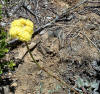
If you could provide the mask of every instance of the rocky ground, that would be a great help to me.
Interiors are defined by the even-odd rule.
[[[44,28],[40,33],[33,38],[32,39],[29,43],[30,48],[32,48],[31,52],[37,61],[45,68],[49,71],[51,71],[60,78],[72,87],[76,89],[79,93],[80,94],[100,94],[100,11],[98,7],[100,5],[99,1],[95,1],[95,0],[91,3],[92,0],[88,0],[90,1],[83,4],[71,11],[64,17],[58,21],[52,24],[52,26]],[[75,94],[69,89],[64,87],[57,81],[53,78],[49,76],[43,71],[41,70],[35,65],[27,51],[26,47],[24,43],[21,43],[18,45],[15,44],[19,44],[16,41],[14,45],[16,46],[11,45],[9,53],[6,55],[6,59],[13,59],[16,64],[15,71],[11,72],[8,73],[6,77],[8,77],[2,83],[0,88],[1,94]],[[26,8],[19,6],[22,4],[21,0],[20,1],[16,0],[12,0],[9,4],[8,8],[4,7],[4,11],[5,16],[0,24],[6,28],[6,30],[9,30],[9,26],[11,21],[18,18],[22,17],[27,18],[33,21],[35,26],[35,31],[40,27],[50,22],[70,8],[76,5],[81,1],[79,0],[26,0],[24,3]],[[6,13],[5,11],[6,9],[7,11]]]

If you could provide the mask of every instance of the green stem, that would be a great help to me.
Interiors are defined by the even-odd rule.
[[[65,82],[58,77],[54,75],[52,74],[54,73],[49,72],[43,67],[41,67],[39,63],[35,60],[31,52],[27,43],[28,42],[25,42],[26,46],[31,57],[33,61],[38,67],[44,71],[49,75],[57,80],[61,83],[68,87],[69,88],[73,91],[76,93],[74,94],[80,94],[73,88],[72,88]]]
[[[41,69],[41,66],[39,64],[34,58],[31,52],[27,43],[28,42],[25,42],[26,46],[31,57],[34,63]]]

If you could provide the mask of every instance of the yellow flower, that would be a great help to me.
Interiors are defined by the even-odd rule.
[[[14,20],[11,24],[10,28],[9,33],[12,38],[16,38],[22,41],[27,41],[31,40],[32,35],[34,31],[33,30],[34,25],[33,25],[32,21],[28,20],[29,19],[19,18],[21,19]]]

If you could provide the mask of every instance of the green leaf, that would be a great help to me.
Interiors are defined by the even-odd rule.
[[[16,64],[12,61],[10,61],[8,65],[9,68],[13,70],[13,68]]]
[[[1,16],[2,14],[2,5],[0,5],[0,19],[3,17]]]
[[[5,32],[3,28],[0,28],[1,32],[0,33],[0,38],[5,39],[7,34],[7,32]]]
[[[5,41],[3,40],[0,44],[0,48],[3,49],[6,45]]]
[[[0,16],[0,19],[2,19],[2,16]]]
[[[2,7],[2,5],[0,5],[0,10]]]
[[[5,2],[9,2],[11,0],[4,0]]]
[[[9,51],[6,47],[4,50],[3,48],[4,53],[7,53]]]
[[[1,55],[0,53],[0,58],[3,58],[4,56],[5,55]]]
[[[0,74],[2,74],[3,73],[1,67],[0,68]]]
[[[0,14],[1,16],[2,12],[0,9]]]
[[[4,55],[4,52],[1,48],[0,50],[0,57],[1,59]]]
[[[5,54],[6,53],[9,51],[7,48],[3,48],[5,49],[0,49],[0,58],[2,58]]]

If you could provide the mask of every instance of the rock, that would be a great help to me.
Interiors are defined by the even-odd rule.
[[[9,76],[12,76],[12,73],[8,73]]]
[[[96,26],[93,24],[86,24],[85,28],[89,30],[95,30]]]
[[[16,82],[12,83],[11,87],[12,86],[13,87],[17,87],[17,83]]]
[[[4,27],[5,25],[6,27],[6,23],[5,22],[1,22],[0,25]]]

